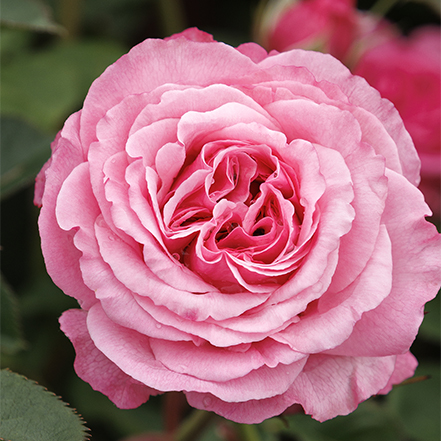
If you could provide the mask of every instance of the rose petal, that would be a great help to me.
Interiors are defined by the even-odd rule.
[[[246,401],[250,399],[260,399],[282,394],[287,390],[304,366],[306,357],[288,366],[280,364],[274,368],[262,367],[243,377],[223,382],[212,382],[203,380],[184,374],[171,371],[165,368],[163,364],[156,360],[150,348],[150,343],[148,338],[126,328],[121,327],[110,321],[97,303],[89,311],[87,317],[87,326],[92,339],[99,350],[131,377],[151,387],[162,391],[181,390],[210,393],[225,401]]]
[[[290,396],[293,397],[293,401],[301,404],[307,414],[311,414],[313,418],[321,422],[339,415],[346,415],[355,410],[360,403],[379,391],[387,384],[394,371],[396,356],[382,357],[340,357],[321,355],[312,355],[302,372],[297,378],[290,390]]]
[[[146,402],[151,395],[157,395],[158,391],[154,390],[135,380],[130,376],[121,371],[117,366],[104,356],[96,347],[88,334],[86,324],[87,312],[79,310],[67,310],[60,318],[60,324],[63,331],[69,338],[74,346],[76,351],[76,357],[74,365],[77,375],[92,386],[93,389],[103,393],[109,397],[119,408],[126,409],[130,409],[135,408]]]
[[[80,113],[76,113],[67,120],[64,127],[58,136],[53,146],[53,152],[50,166],[45,172],[45,188],[42,200],[43,204],[39,219],[39,228],[42,239],[42,249],[47,269],[55,283],[67,294],[77,299],[85,309],[96,302],[93,292],[84,285],[78,261],[81,255],[73,242],[74,231],[67,232],[61,229],[57,222],[55,212],[58,194],[63,183],[73,169],[84,161],[84,152],[78,140],[78,134]]]

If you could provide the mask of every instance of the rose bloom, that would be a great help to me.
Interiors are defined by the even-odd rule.
[[[413,375],[417,362],[409,350],[422,321],[425,302],[435,297],[440,281],[440,236],[424,216],[430,212],[419,189],[419,159],[395,107],[330,55],[300,50],[271,55],[253,42],[233,48],[194,28],[164,40],[145,40],[107,69],[92,85],[81,110],[70,117],[52,144],[52,156],[37,178],[35,201],[42,206],[39,225],[47,272],[65,293],[76,298],[81,308],[66,311],[60,319],[61,327],[76,348],[75,372],[121,408],[136,408],[152,395],[168,391],[184,391],[190,406],[215,412],[239,423],[258,423],[297,403],[309,414],[321,421],[353,411],[359,403],[374,394],[388,393],[394,385]]]
[[[392,25],[384,20],[380,20],[374,15],[356,10],[356,0],[272,0],[260,12],[257,16],[255,24],[255,38],[268,50],[286,51],[295,48],[309,49],[329,53],[344,62],[350,64],[358,57],[360,52],[371,46],[388,39],[395,35],[395,30]]]
[[[440,218],[441,167],[441,32],[439,27],[424,27],[415,31],[408,37],[395,38],[366,52],[359,61],[355,68],[355,73],[362,76],[384,96],[393,102],[399,111],[406,127],[412,137],[422,162],[421,176],[422,180],[420,187],[436,217]]]

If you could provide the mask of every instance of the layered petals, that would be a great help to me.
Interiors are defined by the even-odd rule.
[[[425,303],[434,297],[440,282],[440,236],[424,218],[429,212],[417,187],[419,162],[411,141],[396,110],[362,79],[355,77],[336,60],[326,55],[294,50],[283,54],[269,53],[254,43],[235,48],[214,41],[210,35],[191,29],[165,40],[146,40],[107,69],[92,85],[81,111],[70,117],[52,145],[53,155],[38,176],[34,201],[42,206],[39,224],[47,270],[58,286],[79,301],[80,309],[66,311],[60,319],[61,327],[76,348],[75,369],[79,376],[122,408],[137,407],[150,396],[169,391],[184,391],[190,404],[242,423],[258,423],[296,404],[320,421],[353,411],[360,402],[413,375],[416,361],[408,351],[421,323]]]

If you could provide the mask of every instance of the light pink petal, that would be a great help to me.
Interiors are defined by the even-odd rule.
[[[196,145],[201,147],[204,143],[225,138],[217,134],[227,127],[233,126],[238,123],[248,123],[258,124],[273,130],[277,128],[267,115],[263,108],[258,111],[245,105],[238,103],[232,102],[223,105],[214,110],[205,112],[197,112],[191,111],[182,116],[178,125],[178,138],[189,150],[189,146]],[[238,139],[242,140],[242,136]]]
[[[410,352],[405,352],[407,353],[397,355],[396,359],[395,368],[392,375],[389,380],[387,385],[383,389],[378,392],[378,394],[385,394],[389,393],[393,386],[399,384],[405,380],[413,376],[418,363],[416,359]]]
[[[279,65],[292,66],[305,66],[319,82],[323,80],[337,85],[344,93],[355,108],[361,108],[374,115],[384,126],[391,137],[400,148],[398,152],[404,175],[415,185],[419,182],[419,161],[411,139],[403,124],[398,112],[390,101],[381,98],[379,93],[366,82],[363,78],[355,76],[341,63],[330,55],[316,52],[297,50],[277,54],[273,54],[260,62],[259,66],[266,68]],[[385,156],[387,161],[395,156],[397,151],[395,146]]]
[[[173,118],[168,118],[153,122],[149,125],[142,128],[130,135],[127,141],[125,148],[128,154],[129,155],[134,158],[141,157],[143,158],[144,166],[155,166],[156,156],[161,148],[168,143],[174,143],[177,139],[176,133],[178,120]]]
[[[424,203],[422,194],[403,177],[388,170],[389,193],[383,218],[392,244],[392,257],[393,267],[391,292],[377,308],[364,314],[361,320],[357,323],[351,336],[344,344],[331,352],[337,354],[345,354],[353,356],[381,356],[402,353],[408,350],[416,335],[423,318],[424,304],[435,297],[441,282],[440,260],[441,250],[441,238],[437,233],[435,227],[424,219],[424,214],[428,212],[428,206]],[[411,206],[412,210],[407,209]]]
[[[190,342],[174,342],[162,340],[150,339],[150,345],[153,353],[156,359],[162,363],[165,367],[173,371],[193,376],[205,380],[219,382],[223,382],[228,381],[245,376],[253,370],[257,369],[263,365],[264,361],[259,352],[252,347],[244,352],[235,352],[228,349],[230,348],[217,348],[208,344],[204,344],[197,346]]]
[[[240,294],[228,295],[216,292],[211,292],[204,294],[196,294],[171,287],[155,276],[145,264],[139,250],[124,242],[117,236],[103,223],[97,225],[95,233],[99,244],[102,257],[110,266],[114,274],[129,290],[152,299],[155,304],[165,306],[181,317],[199,321],[204,320],[210,316],[214,319],[221,319],[242,314],[246,310],[256,306],[266,300],[268,296],[264,294],[260,296],[256,294],[252,296]]]
[[[235,73],[236,78],[240,78],[242,82],[247,82],[246,78],[254,73],[258,74],[258,69],[252,61],[234,48],[221,43],[213,42],[196,42],[190,41],[186,38],[175,38],[167,41],[152,39],[146,40],[133,48],[130,52],[108,68],[92,85],[86,98],[83,109],[81,138],[85,147],[95,140],[95,128],[97,123],[108,110],[120,102],[127,96],[151,91],[164,84],[181,84],[206,85],[218,83],[228,84],[231,80],[231,72]]]
[[[377,155],[369,145],[363,143],[351,154],[344,159],[350,170],[354,193],[354,199],[351,203],[355,211],[355,217],[349,233],[342,237],[340,245],[339,264],[334,274],[330,289],[335,292],[342,290],[358,276],[367,263],[373,252],[381,224],[380,220],[384,209],[387,192],[387,180],[385,172],[384,158]]]
[[[258,112],[263,112],[262,108],[253,98],[249,96],[249,90],[245,89],[243,91],[235,87],[230,87],[223,84],[209,84],[202,87],[191,85],[166,84],[154,90],[153,93],[144,95],[154,95],[150,98],[151,104],[140,110],[130,131],[130,135],[134,135],[138,130],[142,130],[154,123],[166,120],[180,119],[187,111],[205,112],[210,111],[229,103],[238,103],[250,108]]]
[[[191,335],[204,340],[217,347],[228,347],[260,341],[269,335],[265,332],[246,332],[246,327],[244,326],[245,330],[241,332],[229,329],[223,322],[219,322],[215,320],[209,320],[198,322],[194,321],[189,318],[185,320],[180,316],[161,306],[156,306],[149,298],[136,295],[134,297],[141,307],[159,323],[173,327]]]
[[[100,213],[98,205],[92,191],[90,182],[89,165],[87,162],[83,162],[72,170],[70,174],[64,181],[60,189],[57,199],[56,209],[55,210],[58,223],[62,229],[68,231],[75,227],[80,227],[80,229],[86,229],[94,224],[95,220]]]
[[[240,378],[265,365],[274,368],[281,364],[290,365],[305,358],[306,355],[293,351],[286,345],[280,344],[269,339],[249,345],[231,346],[227,348],[220,348],[204,343],[197,345],[191,342],[166,341],[157,339],[150,339],[150,346],[155,357],[159,361],[170,370],[205,380],[217,382],[224,382]]]
[[[256,424],[260,423],[266,419],[279,415],[294,403],[288,393],[261,400],[249,400],[246,402],[225,402],[216,397],[211,394],[205,393],[205,394],[194,392],[185,392],[188,401],[191,406],[203,410],[211,411],[231,421],[243,424]]]
[[[84,153],[78,139],[80,113],[76,113],[70,117],[52,145],[53,151],[50,167],[45,172],[45,187],[42,201],[43,205],[40,213],[39,222],[39,229],[42,240],[41,244],[47,270],[53,280],[66,294],[76,298],[85,309],[96,301],[93,292],[84,284],[79,265],[81,254],[73,243],[74,231],[63,231],[58,224],[55,213],[57,197],[63,183],[73,169],[84,161]]]
[[[150,346],[149,338],[131,330],[117,325],[106,316],[100,305],[96,304],[89,311],[87,317],[87,326],[92,339],[99,350],[131,377],[155,389],[162,391],[180,390],[210,393],[226,401],[246,401],[252,399],[261,399],[284,393],[301,371],[306,361],[304,358],[287,366],[280,364],[274,368],[264,366],[243,377],[223,382],[211,382],[169,370],[163,364],[156,360]]]
[[[159,151],[155,159],[155,166],[158,176],[161,180],[161,187],[158,193],[158,199],[160,202],[170,189],[171,185],[178,174],[185,160],[185,148],[177,143],[167,143]]]
[[[346,415],[355,410],[359,404],[385,387],[394,371],[396,356],[384,357],[353,357],[340,357],[321,355],[310,355],[306,365],[302,372],[296,379],[290,389],[290,394],[294,402],[298,402],[303,406],[305,413],[309,414],[318,421],[324,421],[340,415]]]
[[[351,153],[361,140],[362,134],[359,123],[350,112],[341,110],[336,107],[323,104],[317,104],[311,101],[302,99],[295,100],[281,100],[267,105],[266,108],[271,115],[277,119],[287,137],[289,142],[296,139],[301,139],[330,148],[336,149],[344,158]],[[320,124],[316,123],[320,120]]]
[[[356,322],[360,320],[362,314],[378,306],[389,294],[391,287],[391,282],[390,278],[392,266],[390,240],[384,227],[379,236],[373,256],[363,272],[350,286],[340,293],[327,292],[319,301],[317,305],[311,305],[299,322],[295,323],[285,330],[272,337],[278,341],[289,343],[294,350],[307,353],[317,353],[338,346],[350,336]],[[370,338],[367,330],[363,338]]]
[[[122,371],[101,352],[96,347],[91,339],[86,327],[87,312],[75,309],[64,312],[60,319],[61,328],[71,341],[76,351],[76,356],[74,367],[76,372],[79,377],[90,384],[92,388],[108,396],[119,408],[126,409],[136,408],[148,400],[151,395],[157,395],[158,391],[152,389],[137,381]]]

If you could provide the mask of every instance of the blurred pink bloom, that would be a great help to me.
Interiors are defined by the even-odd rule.
[[[383,39],[393,34],[391,26],[369,14],[363,13],[356,9],[356,2],[352,0],[277,0],[269,3],[262,13],[257,25],[256,36],[257,40],[269,50],[276,50],[280,52],[295,48],[310,49],[328,53],[345,62],[354,56],[366,45],[375,44],[379,38]]]
[[[441,139],[440,89],[441,79],[441,33],[439,27],[425,27],[416,31],[409,37],[396,38],[371,49],[364,54],[354,69],[354,73],[362,76],[386,98],[392,101],[400,112],[407,129],[410,133],[418,151],[422,164],[421,174],[422,178],[420,187],[424,194],[436,217],[440,216]]]

